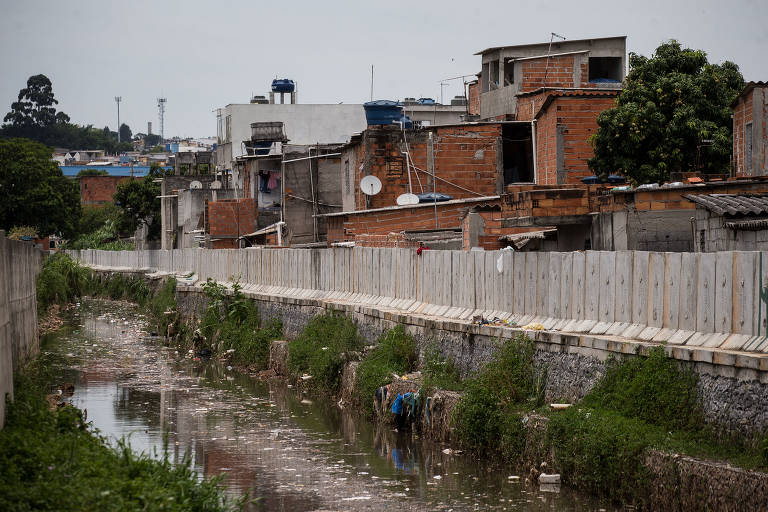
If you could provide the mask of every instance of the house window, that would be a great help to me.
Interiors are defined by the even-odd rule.
[[[589,57],[589,82],[608,83],[617,83],[622,81],[622,57]]]
[[[231,115],[227,115],[225,121],[225,138],[224,142],[230,142],[231,140]]]
[[[493,90],[499,88],[500,84],[500,76],[499,78],[500,68],[499,61],[495,60],[490,63],[490,89]]]
[[[752,124],[751,122],[745,125],[745,159],[746,173],[751,176],[752,172],[752,155],[753,149],[752,142],[753,144],[752,133]]]

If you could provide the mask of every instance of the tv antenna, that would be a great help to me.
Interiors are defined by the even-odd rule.
[[[548,74],[548,70],[549,58],[551,51],[552,44],[555,37],[556,37],[564,41],[567,38],[551,31],[551,34],[548,51],[545,69],[545,74],[544,81],[542,85],[544,87],[546,86],[546,82]]]
[[[163,143],[165,139],[164,138],[164,121],[165,105],[168,99],[160,96],[157,100],[158,112],[159,121],[160,125],[160,129],[161,143]]]

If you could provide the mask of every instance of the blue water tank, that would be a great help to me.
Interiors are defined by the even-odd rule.
[[[376,100],[364,103],[364,109],[368,125],[389,125],[400,121],[403,116],[401,104],[397,101],[385,100]]]
[[[422,105],[435,105],[435,100],[431,98],[420,98],[417,100],[417,104]]]
[[[293,93],[295,90],[295,81],[288,79],[275,79],[272,81],[271,88],[272,92],[281,93]]]

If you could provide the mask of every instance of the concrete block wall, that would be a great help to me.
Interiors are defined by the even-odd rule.
[[[13,397],[13,372],[30,357],[35,356],[39,350],[37,324],[36,279],[41,266],[43,253],[31,243],[5,239],[4,231],[0,231],[0,428],[3,424],[5,416],[5,396]]]
[[[510,318],[520,325],[535,322],[555,331],[617,336],[650,342],[745,351],[768,352],[766,333],[766,309],[759,299],[759,289],[768,285],[768,252],[674,253],[635,251],[537,252],[508,252],[424,251],[420,256],[412,249],[336,248],[332,249],[254,249],[235,251],[192,249],[169,251],[72,251],[85,263],[109,267],[152,268],[164,271],[195,272],[200,280],[231,281],[235,275],[245,285],[292,297],[333,298],[373,303],[390,308],[433,316],[466,320],[477,314]]]

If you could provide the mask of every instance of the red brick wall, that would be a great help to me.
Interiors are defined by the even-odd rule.
[[[498,172],[496,160],[496,146],[501,134],[501,124],[456,126],[433,129],[434,163],[437,177],[453,184],[437,181],[435,189],[438,193],[445,193],[456,199],[495,195]],[[366,130],[361,143],[356,148],[357,162],[366,162],[371,174],[376,176],[382,181],[382,191],[368,200],[357,184],[354,204],[356,210],[394,206],[399,195],[408,192],[408,169],[405,156],[401,152],[403,136],[399,128],[377,127]],[[418,168],[427,171],[428,130],[406,131],[413,164]],[[430,177],[424,172],[418,171],[418,179],[415,171],[411,169],[410,177],[413,193],[431,192]],[[355,172],[356,184],[365,176],[365,167],[361,170],[359,164]]]
[[[461,229],[462,218],[471,204],[445,204],[437,203],[437,222],[435,221],[435,207],[403,208],[372,212],[361,213],[329,218],[328,229],[328,243],[343,241],[356,240],[359,236],[382,235],[386,236],[404,231],[412,231],[438,229]],[[500,199],[494,203],[500,204]]]
[[[210,225],[209,232],[212,238],[227,237],[223,240],[214,243],[214,248],[222,248],[236,247],[236,236],[253,232],[256,228],[256,221],[255,204],[253,198],[229,199],[207,203],[209,221]]]
[[[557,138],[558,126],[563,130],[563,169],[567,172],[564,183],[579,184],[581,178],[593,174],[589,169],[586,161],[594,155],[589,139],[598,130],[597,119],[601,112],[614,107],[615,96],[576,95],[574,96],[558,96],[537,121],[537,184],[557,184]]]
[[[118,184],[135,178],[120,176],[84,176],[79,179],[80,185],[81,205],[100,206],[113,202],[113,196],[116,191]]]
[[[581,83],[574,83],[573,75],[576,58],[581,56],[575,55],[565,55],[557,57],[545,57],[527,60],[522,61],[522,82],[520,92],[528,92],[543,87],[586,87],[588,82],[588,69],[586,65],[581,65]]]
[[[516,120],[521,121],[531,121],[551,92],[540,92],[542,93],[519,97],[518,100]]]
[[[733,111],[733,121],[734,125],[733,142],[733,165],[736,176],[743,177],[754,174],[755,168],[750,175],[747,171],[747,163],[745,160],[745,138],[746,124],[753,121],[753,98],[754,88],[747,93],[747,94],[740,98],[738,103]],[[753,147],[753,152],[758,148]],[[753,126],[753,133],[756,128]]]

